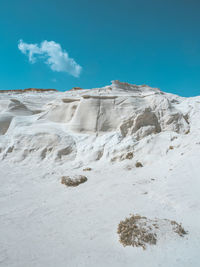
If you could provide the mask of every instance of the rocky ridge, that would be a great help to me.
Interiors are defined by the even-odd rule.
[[[111,85],[100,88],[78,90],[63,92],[55,92],[52,96],[51,94],[34,96],[30,93],[27,95],[5,95],[0,98],[0,143],[1,159],[10,158],[21,161],[29,157],[30,155],[35,154],[35,159],[42,160],[46,159],[56,161],[83,161],[82,159],[87,162],[99,160],[103,158],[109,161],[119,161],[127,159],[126,154],[131,153],[135,156],[135,150],[141,140],[155,140],[156,136],[169,135],[187,135],[190,131],[190,113],[189,109],[180,109],[181,105],[185,102],[185,98],[179,97],[175,95],[164,93],[158,89],[143,85],[139,86],[117,81],[113,81]],[[16,158],[11,156],[18,153]]]

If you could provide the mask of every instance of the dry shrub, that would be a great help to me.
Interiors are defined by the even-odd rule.
[[[175,221],[171,221],[171,223],[173,226],[173,231],[178,234],[178,235],[182,237],[186,234],[187,234],[187,233],[184,228],[183,228],[181,224],[179,224]]]
[[[150,232],[150,230],[145,224],[145,220],[148,218],[137,215],[133,215],[129,218],[127,218],[118,225],[118,231],[117,231],[120,236],[120,242],[125,246],[141,247],[146,250],[146,244],[156,244],[157,241],[155,233]]]
[[[86,168],[84,168],[83,171],[91,171],[93,169],[89,167]]]
[[[73,176],[75,177],[71,178],[68,176],[62,176],[61,179],[61,183],[67,185],[65,186],[73,187],[78,186],[78,185],[87,181],[87,177],[82,175],[77,175],[79,176]]]
[[[172,150],[174,149],[174,146],[169,146],[169,149]]]
[[[135,166],[138,168],[139,167],[143,167],[142,163],[140,162],[136,162]]]
[[[166,219],[156,219],[152,220],[142,216],[135,214],[137,215],[131,215],[131,217],[124,220],[124,221],[119,222],[117,234],[118,232],[120,238],[119,241],[125,246],[141,247],[145,250],[147,245],[155,245],[160,237],[168,235],[171,235],[171,233],[175,233],[182,237],[187,233],[182,226],[182,225],[177,223],[177,222]]]

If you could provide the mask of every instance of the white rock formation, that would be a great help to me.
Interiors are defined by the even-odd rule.
[[[23,160],[30,155],[35,154],[38,160],[44,159],[65,160],[76,160],[82,157],[90,161],[101,159],[102,157],[110,159],[115,156],[117,150],[124,152],[128,150],[133,150],[137,141],[148,136],[153,136],[165,131],[169,131],[181,134],[185,134],[189,132],[190,127],[188,110],[182,111],[179,108],[179,102],[184,102],[184,98],[182,98],[163,93],[159,89],[151,88],[147,86],[139,86],[113,81],[110,86],[88,90],[83,90],[71,91],[63,93],[44,93],[44,95],[38,93],[18,94],[10,96],[5,94],[1,94],[0,107],[0,117],[1,151],[2,159],[5,159],[8,155],[12,158],[14,154],[20,154],[20,156],[16,156],[18,161]],[[35,102],[31,99],[34,94]],[[127,139],[132,141],[127,143]]]

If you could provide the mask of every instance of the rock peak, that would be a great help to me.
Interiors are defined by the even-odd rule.
[[[156,88],[153,88],[149,86],[144,84],[145,85],[140,85],[132,84],[125,82],[121,82],[118,80],[115,80],[111,81],[111,88],[115,90],[117,90],[132,91],[140,93],[145,92],[161,92],[160,89]]]

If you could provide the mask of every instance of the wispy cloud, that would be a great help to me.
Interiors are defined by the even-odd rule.
[[[76,63],[74,59],[69,57],[68,53],[64,50],[62,48],[60,44],[53,41],[44,41],[39,44],[29,44],[22,41],[24,40],[20,40],[18,44],[18,47],[20,51],[24,54],[28,56],[29,60],[31,63],[35,63],[38,59],[43,60],[45,64],[47,64],[53,71],[62,72],[66,72],[75,77],[79,77],[80,73],[81,73],[82,67],[78,64]]]

